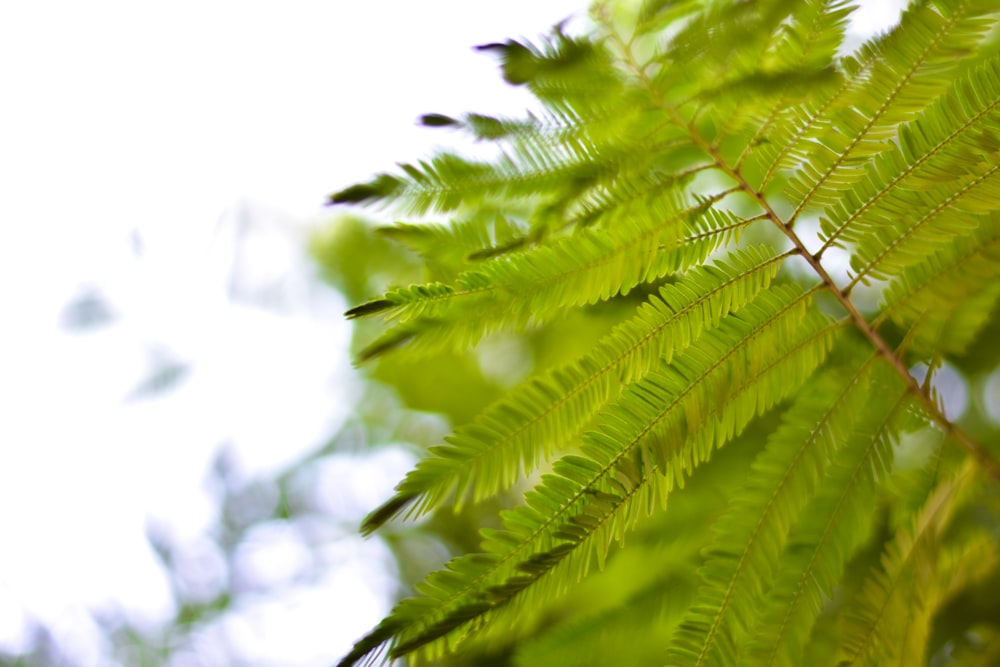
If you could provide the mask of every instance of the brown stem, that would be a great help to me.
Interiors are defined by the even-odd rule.
[[[991,477],[1000,483],[1000,465],[987,450],[956,424],[949,420],[925,388],[914,378],[903,362],[857,309],[845,290],[840,289],[825,269],[819,259],[808,251],[796,233],[779,217],[760,192],[751,187],[739,171],[731,168],[723,161],[715,148],[698,135],[694,128],[688,126],[694,141],[714,158],[718,167],[737,182],[739,187],[763,209],[764,215],[780,229],[846,311],[855,325],[905,382],[909,392],[915,396],[936,423],[979,463]],[[684,121],[675,110],[671,110],[679,123]]]
[[[764,212],[762,217],[769,219],[792,243],[797,253],[801,255],[845,310],[854,324],[885,359],[905,383],[908,391],[914,395],[930,416],[949,436],[969,453],[995,481],[1000,482],[1000,465],[987,450],[956,424],[949,420],[931,396],[929,390],[921,386],[898,357],[879,334],[857,309],[845,290],[840,289],[820,262],[819,253],[815,256],[809,252],[795,232],[773,209],[761,193],[752,187],[743,176],[739,169],[731,167],[720,155],[716,146],[703,138],[693,123],[685,120],[674,106],[667,103],[651,83],[643,70],[634,59],[628,44],[621,42],[618,38],[629,65],[654,97],[660,108],[664,110],[678,126],[686,128],[695,144],[713,158],[716,167],[735,180],[738,188],[753,199]],[[612,38],[618,37],[611,29]]]

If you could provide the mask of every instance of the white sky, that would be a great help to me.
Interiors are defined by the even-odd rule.
[[[327,194],[404,159],[421,158],[442,135],[414,126],[419,113],[475,110],[520,113],[528,101],[524,93],[502,84],[493,61],[470,50],[474,44],[543,32],[579,7],[579,1],[506,1],[501,11],[470,2],[214,1],[155,3],[128,1],[4,3],[0,7],[0,188],[0,296],[4,305],[0,373],[0,648],[18,646],[23,612],[46,621],[85,663],[96,662],[101,650],[82,610],[117,602],[154,622],[169,611],[169,592],[145,540],[146,520],[154,516],[197,550],[197,539],[214,511],[203,486],[207,468],[220,440],[231,438],[248,473],[273,471],[321,443],[350,407],[345,382],[347,329],[339,317],[345,305],[334,297],[316,298],[305,283],[298,312],[282,317],[228,301],[225,281],[233,257],[232,220],[271,214],[263,241],[249,248],[255,271],[279,277],[299,260],[307,227],[330,217],[320,207]],[[279,600],[263,597],[212,630],[240,648],[239,657],[253,664],[326,664],[388,611],[387,554],[378,540],[344,539],[324,542],[341,566]],[[176,391],[152,402],[123,401],[147,370],[145,347],[159,340],[196,370]],[[68,334],[58,328],[60,310],[82,285],[98,286],[121,315],[112,327],[90,334]],[[310,548],[276,526],[247,548],[244,560],[252,572],[300,562]],[[385,495],[411,462],[375,460],[351,464],[354,490]],[[209,636],[195,650],[208,660],[219,644]],[[130,251],[133,232],[138,232],[145,252],[137,259]]]
[[[519,114],[529,102],[524,91],[503,85],[493,60],[470,50],[473,44],[539,34],[586,3],[581,0],[507,0],[502,3],[447,0],[360,2],[347,0],[115,2],[5,2],[0,7],[0,301],[4,306],[0,364],[0,648],[18,645],[18,619],[25,611],[67,630],[83,656],[100,654],[101,646],[79,639],[83,606],[99,606],[111,598],[155,621],[167,611],[170,597],[143,535],[147,517],[160,517],[186,539],[194,540],[213,512],[202,482],[218,441],[231,437],[250,473],[277,469],[323,441],[350,406],[344,384],[347,333],[336,297],[305,298],[296,313],[282,317],[227,300],[232,218],[271,212],[268,235],[252,255],[258,272],[281,272],[297,264],[307,228],[330,216],[318,208],[327,194],[401,161],[422,157],[442,135],[414,126],[419,113],[477,111]],[[377,541],[340,540],[344,566],[285,600],[267,600],[228,619],[218,631],[246,649],[245,659],[256,664],[322,664],[339,655],[386,611],[389,572],[371,565],[387,560]],[[158,340],[196,367],[191,378],[162,400],[126,403],[123,399],[146,372],[144,346]],[[57,327],[60,310],[82,285],[98,285],[122,316],[112,327],[92,334],[67,334]],[[408,461],[373,461],[351,469],[388,491]],[[271,526],[274,563],[299,562],[309,549]],[[866,28],[888,25],[896,3],[874,3],[859,21]],[[133,231],[144,240],[141,259],[129,251]],[[388,479],[375,480],[378,468],[392,468]]]

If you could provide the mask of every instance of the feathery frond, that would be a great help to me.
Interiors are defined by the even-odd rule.
[[[797,521],[805,505],[819,488],[829,461],[851,432],[876,383],[872,375],[879,369],[877,357],[871,357],[846,377],[829,375],[814,384],[811,392],[802,396],[784,415],[785,423],[770,439],[767,448],[755,462],[742,494],[733,500],[728,511],[717,524],[715,538],[707,551],[697,605],[690,609],[679,636],[672,642],[677,665],[727,664],[736,662],[739,644],[755,621],[753,615],[775,575],[775,569],[792,527]]]
[[[930,633],[931,617],[935,609],[934,600],[940,597],[932,572],[940,542],[962,493],[971,487],[974,468],[967,464],[956,478],[946,480],[938,486],[912,524],[899,530],[884,552],[881,565],[867,582],[861,592],[860,599],[850,612],[850,619],[843,643],[846,664],[892,665],[924,664],[926,647]]]
[[[431,449],[361,527],[368,534],[398,514],[408,518],[452,508],[482,525],[479,551],[458,556],[430,575],[339,663],[341,667],[384,658],[455,666],[501,658],[519,665],[614,663],[690,666],[837,664],[908,665],[996,655],[996,626],[967,615],[950,628],[941,611],[981,581],[1000,581],[999,515],[996,434],[975,400],[967,426],[950,419],[932,373],[918,382],[909,370],[917,364],[939,369],[946,361],[975,373],[976,355],[998,361],[988,339],[1000,326],[1000,9],[993,0],[917,0],[895,27],[846,55],[838,55],[853,5],[845,0],[649,0],[596,2],[589,35],[570,36],[562,25],[537,43],[509,40],[479,47],[500,59],[506,81],[532,91],[543,110],[519,120],[480,114],[422,116],[424,126],[462,131],[497,148],[492,161],[445,153],[334,194],[331,201],[385,207],[411,215],[448,214],[451,225],[399,223],[381,233],[418,252],[427,266],[427,283],[392,287],[347,312],[350,318],[382,318],[382,333],[359,354],[361,362],[388,355],[432,360],[471,349],[498,332],[567,342],[567,315],[581,311],[607,325],[587,332],[583,354],[552,355],[530,376]],[[701,479],[719,480],[718,504],[683,502]],[[834,248],[850,253],[850,270],[835,264]],[[803,230],[818,221],[818,249]],[[484,518],[496,502],[516,505]]]
[[[638,380],[689,347],[707,329],[719,326],[723,317],[746,306],[761,290],[766,289],[778,271],[780,259],[761,249],[749,249],[721,262],[691,271],[681,281],[662,287],[658,295],[651,296],[632,319],[623,323],[596,345],[594,352],[578,362],[535,379],[490,408],[468,426],[460,427],[445,445],[434,447],[398,487],[397,494],[368,518],[362,528],[368,533],[415,498],[421,500],[410,512],[419,514],[439,505],[454,492],[454,507],[459,509],[469,495],[477,503],[511,486],[522,472],[527,473],[573,439],[609,401],[617,399],[624,387]]]
[[[813,624],[821,609],[823,595],[829,596],[849,559],[867,539],[872,526],[871,508],[875,498],[875,484],[887,473],[892,457],[892,436],[898,411],[906,409],[906,397],[897,380],[878,387],[864,407],[857,426],[832,458],[831,468],[819,493],[803,511],[803,517],[789,537],[789,541],[776,568],[779,574],[765,597],[761,615],[749,644],[749,660],[752,664],[793,666],[800,663],[800,656]]]

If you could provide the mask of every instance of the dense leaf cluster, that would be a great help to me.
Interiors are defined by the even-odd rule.
[[[538,45],[511,41],[480,47],[500,58],[506,81],[530,88],[545,110],[522,119],[427,114],[421,122],[496,144],[496,159],[476,161],[449,152],[334,194],[332,202],[383,206],[407,215],[447,214],[453,225],[399,223],[383,233],[422,255],[429,281],[394,288],[348,312],[354,318],[381,317],[386,325],[359,357],[453,355],[493,336],[545,332],[573,313],[617,304],[613,326],[574,360],[539,370],[430,451],[362,528],[372,532],[394,517],[476,505],[529,486],[521,501],[481,530],[481,546],[433,573],[345,658],[342,667],[387,654],[435,664],[462,664],[464,654],[497,664],[846,665],[987,664],[1000,653],[1000,626],[968,613],[958,625],[941,623],[942,610],[971,588],[1000,581],[998,452],[945,416],[933,379],[941,364],[979,354],[1000,293],[1000,61],[996,45],[998,11],[994,0],[915,1],[894,29],[845,56],[838,53],[852,5],[844,0],[658,1],[596,4],[588,36],[571,36],[560,27]],[[920,381],[910,371],[919,363],[929,370]]]

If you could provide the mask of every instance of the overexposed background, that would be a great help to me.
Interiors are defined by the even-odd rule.
[[[582,0],[509,0],[500,4],[447,0],[366,2],[338,0],[153,2],[5,2],[0,9],[0,399],[0,655],[16,655],[36,644],[42,626],[54,665],[115,664],[97,618],[117,614],[140,628],[154,629],[176,613],[176,597],[147,536],[177,545],[192,563],[184,594],[209,598],[229,579],[251,593],[172,657],[174,665],[324,665],[333,662],[389,609],[394,574],[392,560],[380,540],[267,523],[235,545],[234,573],[204,534],[219,513],[220,479],[238,487],[272,474],[319,448],[351,411],[354,395],[343,299],[319,282],[304,255],[308,234],[335,215],[321,206],[328,193],[430,152],[443,135],[415,126],[419,114],[471,111],[518,115],[531,103],[523,90],[504,85],[491,58],[472,52],[473,44],[538,35],[582,8]],[[310,482],[316,506],[351,527],[383,497],[413,461],[408,453],[383,447],[377,455],[330,457]],[[858,34],[885,28],[897,17],[900,2],[873,2],[854,19]]]

